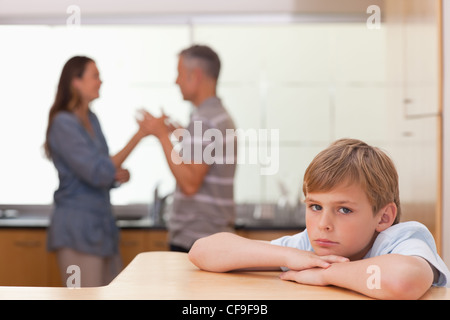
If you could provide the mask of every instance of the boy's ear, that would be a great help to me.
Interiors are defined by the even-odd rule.
[[[377,232],[381,232],[385,230],[390,227],[393,223],[397,215],[397,207],[395,203],[391,202],[381,209],[380,212],[381,215],[376,229]]]

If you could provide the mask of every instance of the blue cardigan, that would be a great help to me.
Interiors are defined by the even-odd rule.
[[[54,194],[54,208],[48,233],[48,249],[52,251],[62,248],[70,248],[85,253],[102,256],[110,256],[118,253],[118,245],[119,231],[112,213],[109,193],[114,183],[116,170],[110,158],[107,144],[101,129],[99,121],[94,113],[89,112],[89,117],[95,136],[90,135],[75,115],[68,112],[60,112],[55,117],[51,126],[48,139],[53,162],[58,172],[60,185]]]

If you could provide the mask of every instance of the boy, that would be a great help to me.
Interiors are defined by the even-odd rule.
[[[280,279],[311,285],[333,285],[353,290],[374,298],[385,299],[418,299],[433,285],[445,286],[449,278],[449,271],[437,253],[433,237],[425,226],[417,222],[400,222],[400,205],[397,172],[391,159],[380,150],[355,139],[343,139],[337,141],[316,156],[305,172],[303,185],[306,207],[306,231],[274,240],[270,243],[246,239],[230,233],[220,233],[197,240],[189,253],[190,260],[201,269],[218,272],[249,268],[270,269],[282,267],[284,272]]]

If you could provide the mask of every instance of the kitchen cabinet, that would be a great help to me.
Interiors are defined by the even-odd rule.
[[[120,250],[122,258],[123,266],[127,266],[136,255],[142,252],[146,252],[146,243],[145,239],[148,232],[147,230],[133,229],[127,230],[121,230],[120,241]]]
[[[56,259],[47,253],[46,246],[46,235],[45,230],[41,229],[0,229],[0,255],[1,259],[0,268],[0,286],[48,286],[51,281],[50,271],[55,269],[50,264],[56,263]]]
[[[134,258],[138,254],[142,252],[151,251],[165,251],[169,250],[169,247],[167,239],[167,230],[141,229],[122,229],[121,231],[120,250],[124,267],[130,263]]]
[[[0,228],[0,257],[2,262],[0,264],[0,286],[62,286],[56,255],[54,252],[48,252],[46,245],[46,228]],[[120,250],[124,267],[139,253],[149,251],[163,251],[168,250],[167,237],[167,230],[139,229],[122,229],[121,233]]]
[[[247,238],[251,239],[258,240],[270,241],[284,236],[293,235],[298,233],[302,231],[303,230],[282,230],[252,229],[241,229],[243,230],[238,230],[236,233],[241,236]]]
[[[386,30],[386,71],[388,84],[386,94],[386,108],[392,112],[381,127],[391,137],[383,147],[388,151],[397,168],[400,184],[400,197],[402,204],[402,221],[414,220],[425,224],[433,235],[439,252],[441,251],[442,209],[440,205],[442,192],[442,153],[442,107],[440,99],[441,81],[440,74],[442,67],[439,55],[440,49],[441,0],[385,0],[384,5],[384,19],[383,26]],[[373,119],[375,123],[380,123],[379,119]]]
[[[36,286],[57,287],[62,285],[55,252],[47,252],[46,241],[46,228],[24,228],[0,228],[0,257],[2,262],[0,264],[0,286]],[[139,228],[121,228],[120,250],[123,262],[125,268],[135,257],[139,253],[151,251],[169,251],[167,230],[163,229]],[[279,230],[257,229],[240,229],[235,232],[241,236],[252,239],[261,240],[272,240],[287,235],[298,233],[301,230]]]

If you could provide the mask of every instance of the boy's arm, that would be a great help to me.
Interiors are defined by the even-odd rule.
[[[425,259],[417,256],[408,256],[396,254],[389,254],[376,257],[344,263],[334,264],[330,267],[326,269],[313,269],[297,272],[289,271],[281,275],[282,280],[290,280],[305,284],[320,285],[333,285],[349,289],[377,299],[418,299],[429,289],[433,282],[433,269]]]
[[[191,262],[201,269],[208,271],[219,272],[225,272],[233,270],[253,268],[264,269],[268,270],[273,269],[279,270],[279,266],[285,266],[293,270],[302,270],[306,268],[327,268],[331,266],[331,263],[338,262],[349,261],[345,258],[336,256],[324,256],[320,257],[310,252],[281,246],[273,245],[267,242],[247,239],[231,233],[219,233],[197,240],[194,244],[189,253],[189,258]]]

